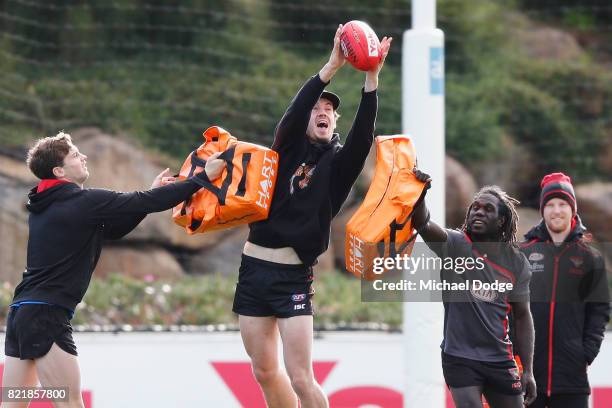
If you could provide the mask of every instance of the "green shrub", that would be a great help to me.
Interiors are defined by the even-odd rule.
[[[93,279],[89,289],[82,303],[78,307],[72,324],[99,325],[189,325],[230,324],[238,322],[232,311],[235,278],[216,275],[185,277],[175,281],[160,281],[148,282],[119,275],[112,275],[107,279]],[[319,325],[332,324],[375,323],[397,329],[401,324],[401,303],[361,303],[360,281],[343,273],[328,272],[317,275],[314,285],[316,292],[314,299],[316,317],[315,324]],[[5,284],[0,289],[0,307],[5,311],[12,298],[13,288]],[[0,325],[4,324],[4,315],[0,320]]]

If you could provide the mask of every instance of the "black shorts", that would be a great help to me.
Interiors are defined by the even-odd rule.
[[[77,352],[72,336],[72,328],[70,321],[72,313],[68,310],[58,306],[43,304],[24,304],[18,307],[10,307],[7,322],[5,341],[5,355],[22,359],[36,359],[44,356],[49,352],[54,342],[66,352],[76,356]]]
[[[502,362],[485,362],[453,356],[442,352],[442,364],[444,377],[447,385],[453,388],[458,388],[472,386],[479,386],[502,394],[511,395],[521,395],[523,390],[518,368],[514,360],[510,360]]]
[[[233,304],[233,311],[239,315],[263,317],[272,316],[283,318],[304,315],[313,315],[313,310],[311,299],[315,293],[312,286],[313,276],[312,267],[307,267],[303,265],[295,265],[279,264],[243,255]]]

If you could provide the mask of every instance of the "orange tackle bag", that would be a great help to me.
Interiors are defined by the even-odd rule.
[[[425,184],[417,180],[413,172],[416,161],[416,153],[410,137],[402,135],[376,137],[377,152],[375,173],[364,201],[346,225],[345,246],[345,257],[346,269],[357,276],[370,280],[378,276],[373,271],[374,257],[393,257],[411,253],[413,244],[416,237],[411,221],[414,207],[424,198]]]
[[[203,134],[205,141],[200,147],[189,155],[180,170],[179,179],[185,179],[204,171],[206,160],[215,152],[223,152],[218,158],[226,161],[226,166],[221,177],[211,182],[194,179],[203,187],[188,200],[174,207],[173,212],[173,219],[175,223],[185,228],[188,234],[192,234],[227,228],[260,220],[266,219],[268,215],[276,180],[278,164],[278,154],[269,148],[246,142],[240,142],[226,130],[220,127],[214,126],[207,129]]]

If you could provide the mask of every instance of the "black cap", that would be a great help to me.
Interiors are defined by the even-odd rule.
[[[323,98],[328,100],[332,103],[334,110],[337,110],[340,104],[340,100],[339,96],[334,93],[324,90],[319,98]]]

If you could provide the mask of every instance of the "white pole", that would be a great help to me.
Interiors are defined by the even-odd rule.
[[[445,179],[444,162],[445,158],[444,103],[444,33],[436,27],[436,0],[412,0],[412,28],[403,34],[402,65],[402,119],[403,133],[412,136],[416,149],[419,167],[432,176],[433,184],[427,195],[427,203],[432,219],[440,225],[445,225]],[[443,308],[441,303],[427,303],[405,302],[403,318],[405,375],[404,406],[408,408],[421,407],[445,407],[445,388],[442,373],[439,347],[442,337]]]

